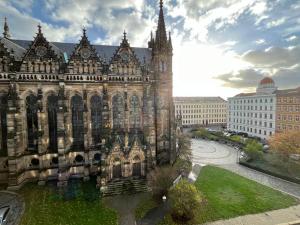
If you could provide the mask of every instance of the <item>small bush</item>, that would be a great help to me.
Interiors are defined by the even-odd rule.
[[[254,140],[247,140],[246,145],[243,150],[247,154],[248,158],[248,160],[247,161],[260,159],[262,157],[263,153],[263,145],[258,142]]]
[[[200,194],[194,185],[185,180],[181,180],[176,186],[171,188],[169,196],[171,203],[172,216],[175,221],[185,222],[186,221],[193,219],[195,215],[195,211],[199,208],[201,204],[202,198]]]

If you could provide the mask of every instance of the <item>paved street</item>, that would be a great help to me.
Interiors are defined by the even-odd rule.
[[[229,170],[247,178],[253,180],[257,182],[281,191],[287,193],[296,197],[300,199],[300,185],[283,180],[248,168],[237,164],[237,152],[234,148],[215,142],[198,139],[192,139],[192,143],[193,161],[196,164],[210,164],[217,165],[221,167]]]
[[[24,209],[24,203],[16,194],[9,192],[4,191],[0,191],[0,207],[6,206],[10,206],[10,211],[6,225],[16,225],[20,222],[19,221]]]
[[[290,208],[276,210],[262,213],[258,214],[248,215],[238,217],[226,220],[222,220],[209,223],[206,223],[206,225],[260,225],[287,225],[291,224],[298,225],[300,224],[300,205],[296,205],[298,206],[288,207]]]

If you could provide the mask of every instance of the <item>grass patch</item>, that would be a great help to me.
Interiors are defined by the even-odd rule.
[[[149,211],[154,208],[158,205],[156,201],[153,198],[151,194],[148,194],[142,199],[141,200],[137,206],[135,210],[135,217],[136,219],[140,219],[144,217],[148,211]]]
[[[197,209],[197,213],[195,219],[187,224],[199,224],[211,221],[214,221],[222,219],[227,219],[248,214],[254,214],[277,209],[286,208],[290,206],[298,204],[298,200],[290,196],[245,178],[226,170],[217,167],[209,166],[205,166],[201,171],[200,175],[195,183],[196,188],[201,191],[206,201],[203,203],[201,208]],[[161,225],[168,225],[175,224],[169,215],[167,215]]]
[[[83,225],[87,224],[92,225],[117,225],[117,213],[113,210],[105,206],[99,192],[92,181],[84,183],[80,182],[70,184],[66,190],[60,191],[57,190],[54,185],[46,186],[37,186],[37,184],[28,184],[18,192],[25,200],[25,212],[21,220],[20,225]]]

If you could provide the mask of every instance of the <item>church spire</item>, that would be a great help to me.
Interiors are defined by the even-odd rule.
[[[127,37],[127,34],[125,30],[124,29],[123,37],[122,41],[120,45],[123,49],[124,48],[130,47]]]
[[[5,16],[4,21],[4,28],[3,37],[6,38],[10,38],[11,37],[9,31],[9,27],[7,22],[7,18]]]
[[[166,46],[167,40],[167,35],[165,25],[163,9],[163,0],[160,0],[160,8],[159,15],[158,26],[156,32],[156,44],[158,48],[159,49],[164,48],[162,47]]]

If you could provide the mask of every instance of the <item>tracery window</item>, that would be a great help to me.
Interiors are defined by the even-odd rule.
[[[84,107],[82,97],[78,95],[74,95],[71,100],[72,116],[72,129],[73,145],[73,149],[80,150],[84,148],[84,122],[83,117]]]
[[[57,152],[58,148],[57,139],[57,117],[58,101],[58,97],[54,95],[50,95],[49,97],[48,95],[48,119],[49,137],[49,147],[48,147],[51,152]]]
[[[140,126],[140,107],[139,100],[138,96],[135,95],[131,97],[130,102],[130,124],[131,128],[139,128]]]
[[[7,97],[5,96],[0,97],[0,134],[1,134],[0,139],[0,156],[7,156]]]
[[[91,107],[91,116],[92,134],[93,144],[96,145],[100,143],[101,143],[101,136],[102,118],[102,113],[101,108],[102,110],[102,104],[101,97],[97,95],[95,95],[91,97],[91,103],[90,101]]]
[[[119,94],[118,94],[114,96],[112,101],[113,107],[113,128],[123,128],[124,126],[124,104],[123,97]]]
[[[38,114],[37,116],[38,111],[37,98],[35,95],[31,94],[32,95],[27,96],[26,101],[26,109],[27,125],[28,145],[28,150],[31,151],[37,151],[38,147]]]

